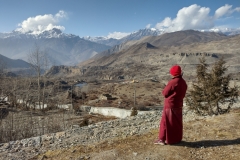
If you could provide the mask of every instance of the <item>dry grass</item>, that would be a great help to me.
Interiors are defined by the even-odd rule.
[[[72,112],[60,109],[58,110],[52,110],[44,112],[38,111],[20,111],[10,112],[7,117],[1,120],[0,133],[0,143],[6,142],[28,138],[45,134],[49,133],[53,133],[66,130],[67,129],[71,129],[73,125],[84,126],[102,121],[112,120],[117,118],[113,117],[107,117],[100,115],[90,115],[86,113],[82,113],[79,117]]]
[[[42,113],[44,112],[20,111],[13,111],[15,112],[10,112],[8,116],[4,119],[1,121],[0,132],[1,132],[0,139],[0,143],[5,142],[22,139],[41,135],[48,133],[52,133],[61,131],[67,128],[69,128],[70,123],[69,123],[68,119],[70,115],[67,115],[66,112],[60,112],[52,113],[48,112]]]
[[[240,156],[240,127],[240,123],[239,119],[240,109],[236,109],[228,114],[202,119],[195,120],[184,124],[184,134],[183,141],[179,144],[175,145],[157,146],[152,143],[156,138],[158,134],[158,129],[153,130],[143,135],[136,135],[125,138],[120,138],[89,145],[79,145],[65,149],[48,151],[41,155],[37,156],[32,159],[40,159],[42,158],[55,160],[72,159],[87,159],[96,160],[129,159],[136,159],[140,160],[149,159],[164,159],[168,160],[175,159],[204,159],[208,160],[217,159],[230,159],[237,160]]]

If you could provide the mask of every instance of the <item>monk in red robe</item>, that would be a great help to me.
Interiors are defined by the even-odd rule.
[[[162,145],[167,144],[173,144],[181,142],[183,135],[183,129],[182,114],[183,100],[185,96],[187,88],[187,85],[185,81],[182,77],[182,73],[181,68],[179,65],[175,65],[170,69],[170,73],[172,77],[172,78],[165,87],[162,92],[163,95],[165,99],[164,102],[164,107],[162,113],[162,117],[160,123],[160,128],[158,140],[153,143]]]

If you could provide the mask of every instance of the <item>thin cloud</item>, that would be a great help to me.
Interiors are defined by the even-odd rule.
[[[147,24],[145,28],[147,29],[151,28],[151,24]]]
[[[109,33],[107,37],[108,38],[120,39],[130,34],[131,33],[117,32],[111,32],[113,33]]]
[[[234,12],[234,10],[232,10],[232,5],[230,5],[226,4],[226,5],[219,8],[215,11],[215,13],[214,18],[217,19],[227,14],[230,14]]]
[[[229,19],[233,19],[235,17],[233,16],[225,16],[225,17],[217,19],[216,21],[225,21]]]
[[[169,17],[167,17],[162,21],[156,24],[156,29],[163,30],[167,32],[172,32],[181,30],[194,29],[202,30],[205,29],[210,29],[214,27],[215,25],[215,21],[226,15],[229,16],[234,12],[238,12],[240,11],[240,7],[234,9],[233,10],[232,5],[225,4],[227,5],[221,7],[216,10],[214,15],[212,16],[209,15],[210,11],[210,8],[206,7],[202,7],[196,4],[194,4],[188,7],[185,7],[179,10],[176,17],[173,20]]]
[[[34,17],[30,17],[17,25],[21,28],[18,28],[16,29],[17,31],[26,32],[32,31],[33,34],[37,34],[47,30],[52,30],[50,29],[56,28],[61,30],[65,30],[65,27],[60,25],[59,24],[61,20],[67,18],[67,14],[65,11],[61,10],[59,12],[54,15],[50,14],[40,15]]]
[[[240,12],[240,7],[238,7],[233,10],[239,12]]]

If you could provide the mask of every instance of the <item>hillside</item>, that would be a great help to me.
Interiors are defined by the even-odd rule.
[[[230,159],[237,160],[240,155],[240,134],[239,130],[240,122],[240,109],[238,108],[232,109],[230,113],[222,115],[216,116],[199,117],[185,110],[183,118],[184,118],[184,133],[183,140],[180,144],[162,146],[154,145],[153,141],[157,138],[158,134],[159,119],[161,115],[159,111],[152,114],[139,115],[134,117],[130,117],[125,119],[119,119],[111,121],[100,122],[89,126],[65,131],[54,134],[50,134],[40,137],[33,137],[33,138],[20,141],[16,141],[9,143],[1,144],[0,151],[0,159],[29,159],[33,160],[38,159],[50,159],[54,160],[77,159],[103,160],[122,159],[136,159],[140,160],[151,159],[164,159],[168,160],[175,159],[184,159],[188,160],[197,159],[204,159],[208,160],[217,159]]]
[[[0,54],[0,60],[1,66],[2,66],[7,69],[11,69],[15,68],[13,69],[22,68],[30,68],[30,64],[25,61],[21,60],[22,59],[18,59],[14,60],[16,59],[11,59],[4,56]]]
[[[38,156],[38,159],[44,155],[45,155],[46,159],[81,159],[87,158],[92,160],[133,159],[143,160],[150,159],[163,159],[167,160],[176,159],[183,159],[187,160],[198,159],[210,160],[215,159],[226,159],[237,160],[240,156],[240,140],[239,138],[240,134],[239,129],[240,110],[235,110],[229,114],[216,117],[198,118],[197,119],[184,124],[184,135],[183,142],[175,145],[157,146],[152,143],[156,138],[158,134],[158,129],[154,129],[144,134],[129,136],[125,138],[121,138],[114,140],[110,140],[95,144],[86,146],[82,145],[61,150],[48,151],[40,156]]]

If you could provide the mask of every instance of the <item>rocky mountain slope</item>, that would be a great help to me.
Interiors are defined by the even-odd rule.
[[[100,53],[88,60],[83,63],[85,65],[89,62],[96,61],[100,58],[103,57],[108,56],[114,53],[119,52],[125,49],[125,50],[131,47],[132,46],[140,45],[145,43],[149,43],[154,46],[159,47],[163,47],[176,46],[189,44],[193,43],[208,42],[215,40],[220,40],[229,37],[223,34],[212,32],[202,32],[191,30],[187,30],[185,31],[180,31],[171,33],[167,33],[159,35],[151,36],[145,36],[140,39],[136,39],[129,41],[125,41],[125,43],[120,44]]]
[[[127,78],[135,78],[133,79],[148,77],[157,77],[159,78],[168,75],[170,67],[175,64],[181,65],[186,76],[189,77],[193,76],[195,72],[196,66],[199,62],[199,58],[205,56],[208,64],[212,64],[218,60],[222,55],[227,62],[229,73],[238,73],[240,69],[239,61],[240,63],[240,49],[239,47],[240,35],[231,36],[215,33],[206,33],[190,30],[188,31],[181,31],[172,33],[168,33],[158,36],[146,37],[136,41],[130,41],[123,45],[120,51],[106,55],[100,56],[100,54],[80,64],[80,67],[86,69],[85,74],[86,76],[95,75],[101,79],[101,75],[105,75],[105,77],[110,77],[110,79],[116,79],[120,74]]]
[[[161,35],[157,36],[151,36],[145,37],[138,41],[133,41],[129,42],[129,46],[133,44],[137,44],[145,42],[151,43],[153,45],[158,47],[163,46],[172,46],[188,44],[196,42],[208,42],[210,41],[223,39],[227,37],[226,35],[220,33],[210,32],[201,32],[193,30],[186,30],[184,31],[180,31],[169,33],[165,33]]]
[[[238,43],[240,39],[240,35],[232,37],[228,37],[222,36],[217,35],[216,37],[209,36],[212,38],[208,39],[205,37],[200,37],[192,35],[188,36],[182,36],[177,33],[177,35],[171,37],[171,35],[167,35],[163,39],[162,36],[159,38],[153,37],[155,38],[143,38],[140,42],[134,43],[130,47],[107,57],[106,56],[99,59],[95,59],[94,63],[88,65],[101,66],[105,66],[109,64],[113,65],[121,63],[119,61],[120,59],[125,62],[132,56],[140,58],[140,54],[143,61],[140,61],[136,59],[136,63],[144,61],[144,57],[153,56],[155,55],[156,61],[163,59],[168,56],[170,58],[174,58],[170,55],[178,55],[187,57],[200,55],[199,53],[222,54],[235,54],[239,53],[240,49],[238,46]],[[178,36],[182,41],[176,40]],[[162,53],[162,57],[157,58],[157,56],[161,56]],[[83,63],[87,64],[87,60]],[[198,39],[195,42],[194,39]],[[148,63],[152,65],[152,62]],[[185,58],[186,60],[189,58]]]

